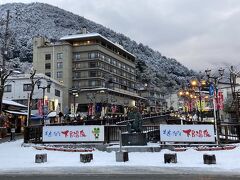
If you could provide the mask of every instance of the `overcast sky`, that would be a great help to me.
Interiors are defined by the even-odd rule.
[[[186,66],[195,70],[203,70],[210,68],[228,67],[229,65],[233,65],[240,69],[240,0],[37,0],[0,0],[0,4],[4,4],[10,2],[42,2],[54,5],[82,16],[128,36],[132,39],[139,43],[140,42],[160,52],[165,56],[174,58]]]

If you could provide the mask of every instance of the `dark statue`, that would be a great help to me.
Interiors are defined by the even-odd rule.
[[[143,133],[143,125],[142,127],[143,121],[142,116],[140,112],[138,111],[137,107],[131,107],[129,110],[128,114],[128,118],[129,120],[133,120],[130,124],[130,121],[127,125],[127,134],[126,132],[121,134],[122,144],[124,146],[143,146],[147,145],[146,133]]]
[[[137,107],[131,107],[130,111],[128,113],[128,119],[132,120],[133,118],[133,122],[131,124],[130,121],[127,125],[127,129],[128,133],[138,132],[138,133],[142,132],[142,121],[143,121],[141,113],[138,111]]]

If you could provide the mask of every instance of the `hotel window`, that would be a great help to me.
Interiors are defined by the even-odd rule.
[[[99,55],[101,60],[104,60],[105,58],[106,57],[102,54]]]
[[[51,69],[51,63],[46,63],[45,65],[45,69]]]
[[[106,57],[107,62],[110,63],[111,61],[112,60],[108,57],[107,59]]]
[[[81,63],[76,63],[75,66],[76,69],[80,69],[81,67]]]
[[[77,52],[73,54],[74,58],[74,60],[80,60],[80,54],[81,53]]]
[[[63,63],[61,62],[57,62],[57,69],[62,69],[63,67]]]
[[[89,77],[97,77],[97,71],[90,71],[89,73]]]
[[[96,86],[96,80],[89,80],[89,86]]]
[[[24,84],[23,87],[23,91],[31,91],[32,89],[32,85],[30,84]]]
[[[49,77],[51,77],[51,72],[46,72],[45,75]]]
[[[81,77],[81,73],[79,72],[75,72],[74,74],[74,78],[80,78]]]
[[[60,71],[58,72],[57,73],[57,78],[62,78],[63,77],[63,73],[64,72]]]
[[[57,60],[59,60],[63,59],[63,53],[57,53]]]
[[[97,66],[96,62],[90,62],[89,64],[89,68],[93,68],[97,67]]]
[[[51,60],[51,54],[45,54],[45,60]]]
[[[118,61],[117,65],[120,69],[121,66],[121,63],[119,62]]]
[[[99,53],[95,52],[90,52],[92,53],[88,53],[88,58],[90,59],[94,59],[99,57]]]
[[[60,90],[55,89],[55,96],[60,97]]]
[[[4,88],[4,92],[11,92],[12,90],[12,85],[10,84],[11,85],[6,85]]]

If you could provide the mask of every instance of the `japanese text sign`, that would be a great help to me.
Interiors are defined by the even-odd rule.
[[[100,142],[104,141],[104,126],[86,125],[88,126],[44,126],[43,129],[43,142]]]
[[[215,142],[214,126],[212,125],[160,125],[160,141],[163,142]]]

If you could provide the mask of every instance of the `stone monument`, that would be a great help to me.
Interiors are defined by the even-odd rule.
[[[143,121],[141,113],[138,111],[137,107],[131,107],[130,111],[128,113],[128,119],[133,120],[133,122],[127,124],[127,133],[122,133],[122,145],[125,146],[140,146],[147,145],[146,137],[146,133],[143,133],[142,130],[143,130],[142,125],[142,121]]]

